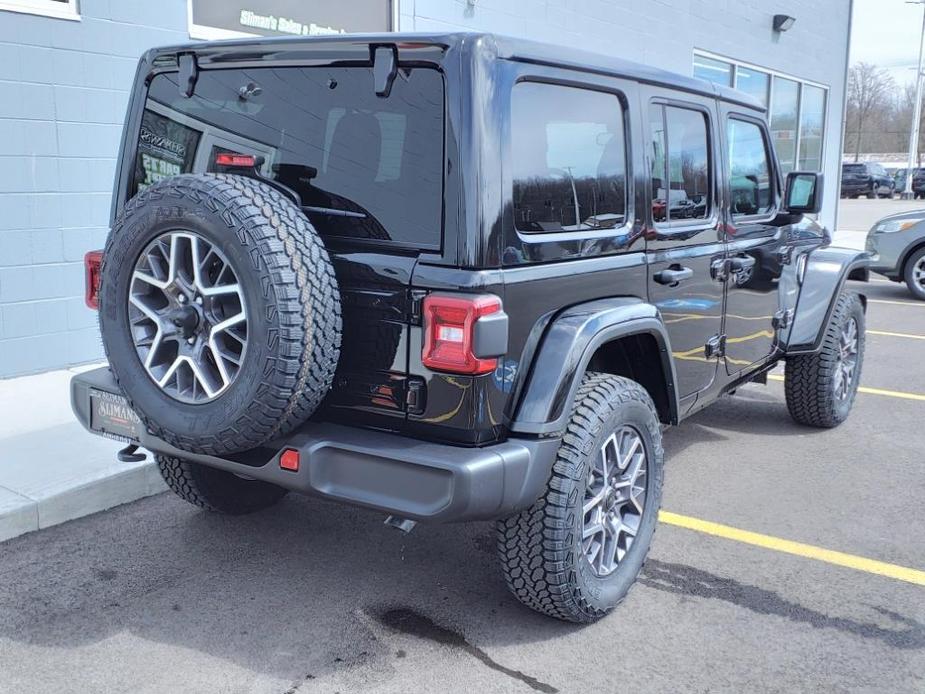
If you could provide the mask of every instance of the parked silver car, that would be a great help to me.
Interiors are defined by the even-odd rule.
[[[871,270],[897,282],[905,282],[914,296],[921,300],[925,300],[925,208],[887,216],[876,223],[867,234],[866,249],[874,253]]]

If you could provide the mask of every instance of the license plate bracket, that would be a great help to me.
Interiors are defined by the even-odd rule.
[[[106,437],[128,443],[138,444],[140,440],[141,423],[139,418],[129,406],[124,396],[93,388],[89,388],[90,404],[90,429]]]

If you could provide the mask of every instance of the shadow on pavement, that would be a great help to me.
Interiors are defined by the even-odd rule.
[[[894,648],[916,650],[925,648],[925,625],[886,609],[874,606],[877,611],[905,627],[897,630],[885,628],[877,624],[841,617],[833,617],[783,598],[779,593],[719,576],[690,566],[649,559],[639,582],[651,588],[680,595],[725,601],[759,614],[777,616],[794,622],[803,623],[819,629],[831,628],[867,639],[877,639]]]

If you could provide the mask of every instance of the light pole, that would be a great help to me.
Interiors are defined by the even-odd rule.
[[[910,135],[908,162],[904,190],[901,195],[901,199],[910,200],[914,198],[913,187],[913,172],[915,167],[918,149],[923,83],[923,46],[925,46],[925,0],[915,0],[915,2],[908,2],[908,4],[918,4],[923,5],[923,18],[918,65],[917,69],[915,99],[912,124]]]

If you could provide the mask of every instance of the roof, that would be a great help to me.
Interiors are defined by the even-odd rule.
[[[234,58],[245,59],[249,54],[271,52],[277,55],[287,52],[325,46],[335,48],[373,44],[395,44],[413,46],[427,45],[460,50],[466,47],[490,53],[497,57],[567,68],[621,77],[731,101],[762,112],[766,109],[760,102],[743,92],[709,82],[623,59],[570,47],[488,33],[471,32],[433,33],[391,32],[393,33],[346,34],[300,37],[260,37],[207,42],[199,42],[161,48],[151,51],[156,55],[188,50],[224,57],[224,61]]]

